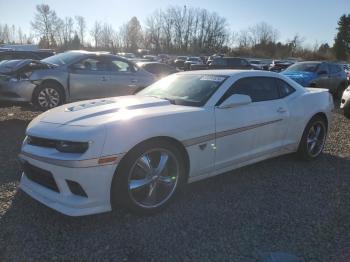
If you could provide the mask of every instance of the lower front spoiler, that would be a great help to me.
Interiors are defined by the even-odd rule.
[[[20,186],[21,189],[30,196],[41,203],[59,212],[69,216],[82,216],[111,211],[111,207],[109,203],[104,205],[93,206],[89,206],[88,200],[84,205],[84,199],[80,197],[76,196],[70,197],[69,202],[71,204],[63,203],[62,201],[58,201],[54,198],[57,198],[56,193],[37,184],[31,181],[23,173],[22,176]],[[77,197],[78,199],[73,200]]]
[[[20,161],[22,164],[27,163],[41,170],[33,171],[29,172],[25,167],[19,185],[22,190],[35,199],[45,205],[63,214],[71,216],[81,216],[99,213],[106,212],[111,210],[110,195],[111,185],[117,163],[94,166],[85,166],[86,161],[66,161],[54,163],[49,162],[46,158],[41,158],[33,156],[31,157],[23,152],[20,155]],[[85,194],[80,194],[70,187],[69,182],[73,181],[80,185]],[[51,177],[51,181],[45,180],[45,172],[50,173]],[[68,164],[79,162],[74,165],[65,166],[65,162]],[[91,164],[89,159],[86,164]],[[32,175],[35,171],[35,176]]]

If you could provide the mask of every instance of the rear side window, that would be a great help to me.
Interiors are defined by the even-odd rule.
[[[243,78],[234,83],[231,87],[226,93],[220,100],[218,104],[222,103],[224,100],[233,94],[241,94],[250,96],[253,102],[258,102],[278,99],[280,98],[279,91],[276,83],[275,78],[267,77],[250,77],[246,78]]]
[[[228,62],[227,64],[227,59],[219,58],[215,58],[212,63],[214,65],[227,66]]]
[[[242,65],[241,60],[241,59],[232,58],[230,59],[229,60],[229,64],[230,66],[234,66],[238,67]]]
[[[335,64],[331,64],[330,66],[331,70],[331,73],[337,73],[341,71],[342,70],[340,66]]]
[[[281,98],[283,98],[295,92],[295,89],[290,85],[286,82],[280,79],[276,78],[276,82],[280,95]]]

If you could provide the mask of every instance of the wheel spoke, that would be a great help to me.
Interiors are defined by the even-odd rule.
[[[130,180],[129,185],[130,190],[133,190],[141,188],[148,185],[152,183],[152,179],[148,178],[143,178],[145,179],[140,179]]]
[[[141,168],[144,172],[149,173],[151,170],[151,166],[149,157],[146,155],[143,156],[137,161],[136,165]]]
[[[315,138],[319,138],[321,131],[321,127],[319,126],[317,126],[315,134]]]
[[[316,145],[316,141],[313,141],[310,146],[309,150],[311,151],[309,152],[312,152]]]
[[[160,175],[164,170],[167,164],[169,156],[168,158],[168,155],[166,153],[162,153],[160,157],[160,158],[157,168],[155,169],[155,173],[156,175]]]

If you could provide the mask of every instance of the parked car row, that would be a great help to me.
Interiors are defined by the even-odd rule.
[[[44,56],[51,54],[48,50],[35,51],[18,51],[8,50],[0,52],[0,58],[3,53],[6,60],[0,62],[0,100],[31,102],[40,109],[52,108],[67,102],[104,97],[134,94],[162,77],[178,72],[182,69],[187,70],[235,69],[246,70],[267,70],[279,72],[305,87],[326,88],[337,98],[341,98],[348,85],[347,64],[340,64],[322,61],[314,61],[298,62],[291,60],[280,61],[276,60],[250,60],[238,57],[226,57],[222,55],[214,55],[206,58],[208,62],[204,62],[202,57],[194,57],[178,56],[174,61],[174,66],[168,63],[169,56],[164,54],[156,56],[145,54],[141,61],[132,53],[119,53],[119,56],[104,52],[70,51],[52,56],[39,60],[39,55]],[[346,112],[348,106],[346,93],[342,106]],[[162,62],[161,57],[166,61]]]

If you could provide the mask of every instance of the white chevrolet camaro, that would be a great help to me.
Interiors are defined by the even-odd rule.
[[[78,216],[108,211],[117,206],[123,205],[134,211],[145,213],[158,211],[168,204],[185,184],[217,175],[230,170],[266,159],[293,152],[297,152],[302,158],[310,160],[319,156],[323,149],[331,119],[331,111],[334,107],[332,97],[328,91],[323,89],[305,89],[295,82],[278,73],[259,71],[209,70],[179,73],[167,77],[153,84],[134,96],[117,97],[77,102],[57,107],[40,115],[29,124],[20,154],[23,170],[20,186],[23,191],[44,204],[67,215]]]

